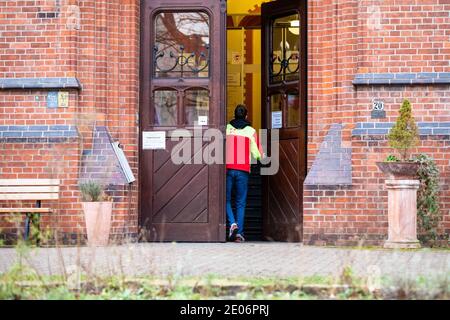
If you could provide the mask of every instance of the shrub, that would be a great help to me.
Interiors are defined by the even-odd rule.
[[[104,199],[103,193],[103,189],[102,185],[97,182],[93,181],[90,181],[85,183],[81,183],[79,187],[82,194],[83,201],[94,202],[102,201],[103,197]]]
[[[438,236],[438,227],[440,219],[439,200],[439,171],[434,160],[428,156],[422,154],[415,157],[413,161],[420,164],[418,173],[421,184],[418,191],[417,204],[418,230],[419,239],[424,243],[430,243],[437,240]]]
[[[412,110],[410,102],[408,100],[404,100],[399,112],[400,114],[395,124],[390,131],[388,138],[389,145],[393,148],[397,149],[403,161],[407,161],[409,154],[409,149],[413,147],[417,144],[419,136],[418,132],[418,128],[412,115]]]

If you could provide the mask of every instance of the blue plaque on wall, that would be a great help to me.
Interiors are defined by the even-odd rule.
[[[57,108],[58,106],[58,92],[56,91],[49,91],[47,95],[47,108]]]
[[[382,110],[372,110],[371,113],[371,119],[382,119],[386,118],[386,111]]]

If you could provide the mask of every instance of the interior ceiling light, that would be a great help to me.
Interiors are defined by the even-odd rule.
[[[290,21],[290,26],[289,30],[292,34],[297,35],[301,34],[300,33],[300,21],[298,20],[294,20]]]

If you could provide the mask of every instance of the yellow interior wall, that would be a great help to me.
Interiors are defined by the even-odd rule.
[[[227,120],[229,121],[233,118],[235,106],[240,103],[245,103],[245,94],[251,94],[253,105],[246,107],[251,108],[252,118],[252,125],[257,130],[261,128],[261,42],[261,31],[258,29],[252,29],[253,37],[253,64],[247,64],[244,60],[245,52],[243,52],[243,41],[246,41],[243,29],[229,29],[227,32],[227,70],[228,74],[227,97]],[[256,5],[260,7],[262,3],[270,1],[256,0],[249,1],[243,0],[229,0],[227,3],[227,15],[238,15],[249,14],[249,11],[254,10]],[[253,81],[252,92],[244,92],[245,73],[252,74]],[[241,56],[241,63],[237,64],[232,58],[238,54]],[[238,86],[237,76],[239,79],[239,84]]]
[[[234,112],[235,105],[244,103],[243,80],[242,75],[242,71],[243,65],[233,62],[233,56],[240,55],[242,60],[244,54],[242,48],[244,34],[242,30],[227,30],[227,102],[227,121],[233,120]]]
[[[227,13],[230,14],[248,14],[250,10],[254,10],[255,5],[261,6],[261,4],[266,2],[270,2],[273,0],[228,0],[227,3]]]
[[[261,40],[261,30],[253,30],[253,57],[254,71],[258,70],[260,72],[253,72],[253,125],[255,129],[259,130],[261,127],[261,84],[262,86],[261,79],[261,55],[262,51]]]

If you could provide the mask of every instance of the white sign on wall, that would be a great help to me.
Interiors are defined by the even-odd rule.
[[[282,111],[274,111],[276,112],[272,112],[272,129],[278,129],[282,128]]]
[[[161,149],[165,150],[166,148],[166,132],[164,131],[146,131],[148,132],[143,132],[142,143],[142,148],[145,150],[156,150]]]
[[[237,87],[241,86],[241,73],[228,73],[227,76],[227,82],[228,86],[233,86]]]

